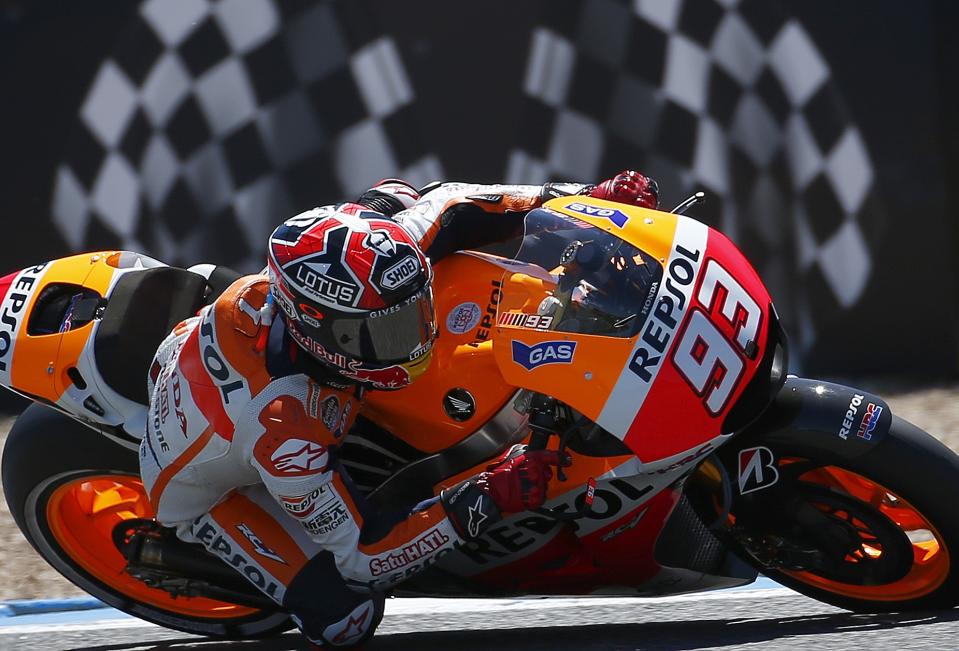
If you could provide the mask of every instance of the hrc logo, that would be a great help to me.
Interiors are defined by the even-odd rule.
[[[876,426],[883,411],[882,407],[873,403],[869,403],[866,409],[864,416],[857,433],[858,436],[868,441],[872,439],[872,433]]]

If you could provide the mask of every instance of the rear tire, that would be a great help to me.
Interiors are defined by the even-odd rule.
[[[759,444],[771,448],[777,460],[780,477],[789,476],[789,459],[796,463],[797,495],[825,515],[826,527],[856,531],[865,553],[833,554],[830,559],[810,561],[808,570],[766,567],[755,552],[760,545],[743,545],[743,536],[726,535],[728,544],[744,559],[772,579],[814,599],[856,612],[881,612],[951,608],[959,603],[959,511],[954,500],[959,493],[959,456],[924,431],[894,415],[888,434],[868,454],[847,459],[814,445],[818,437],[799,431],[795,436],[766,441],[760,436],[732,442],[720,455],[733,478],[737,477],[737,451]],[[776,493],[771,487],[749,495],[769,494],[763,498],[768,520],[782,522],[786,505],[767,501]],[[793,530],[801,546],[818,537],[797,521]],[[771,539],[758,518],[746,521],[756,523],[755,538]],[[746,500],[740,496],[733,506],[731,521],[743,522],[736,514]],[[830,554],[825,543],[820,549],[823,558]]]
[[[80,588],[112,607],[155,624],[193,634],[223,638],[252,638],[276,635],[293,627],[288,614],[184,597],[173,599],[164,591],[151,588],[118,570],[126,563],[111,541],[112,524],[133,515],[153,517],[140,483],[137,454],[78,422],[50,408],[36,404],[28,407],[11,428],[4,449],[1,472],[7,504],[19,528],[30,543],[51,566]],[[82,518],[78,532],[76,521],[58,521],[65,513],[82,516],[84,511],[76,506],[77,496],[90,495],[92,487],[120,494],[116,508],[97,506],[88,526]],[[105,501],[100,492],[93,491],[100,502]]]

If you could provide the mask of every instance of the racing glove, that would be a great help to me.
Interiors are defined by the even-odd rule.
[[[654,180],[632,170],[624,170],[611,179],[604,181],[588,190],[587,194],[591,197],[653,209],[658,208],[658,185]]]
[[[529,450],[524,446],[515,446],[506,458],[487,467],[486,472],[480,474],[477,479],[477,486],[489,495],[502,513],[513,513],[538,508],[543,504],[547,496],[547,486],[553,475],[550,466],[567,466],[571,464],[570,457],[551,450]]]
[[[540,507],[546,500],[548,483],[552,477],[551,466],[569,466],[572,462],[570,456],[550,450],[527,450],[526,446],[515,446],[504,459],[488,466],[485,472],[442,494],[441,499],[450,520],[462,538],[471,539],[481,534],[488,526],[501,519],[503,514],[520,512]]]

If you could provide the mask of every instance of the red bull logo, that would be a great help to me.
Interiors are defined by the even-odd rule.
[[[386,389],[396,389],[404,387],[411,383],[410,375],[406,368],[400,365],[394,365],[381,369],[370,369],[357,366],[352,368],[344,373],[346,376],[356,380],[369,383],[377,388]]]

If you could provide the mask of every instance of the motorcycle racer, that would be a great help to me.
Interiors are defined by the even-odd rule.
[[[285,221],[269,237],[268,274],[242,277],[196,316],[180,323],[159,347],[149,374],[150,414],[140,453],[141,475],[160,523],[174,527],[182,539],[203,544],[290,612],[308,639],[320,646],[353,646],[369,638],[383,615],[384,592],[424,568],[461,543],[476,537],[506,514],[535,508],[543,504],[552,467],[569,462],[555,452],[517,449],[472,478],[402,513],[373,511],[352,484],[338,456],[338,446],[360,411],[365,391],[402,389],[427,370],[436,333],[431,286],[431,264],[454,251],[504,240],[522,230],[522,216],[551,197],[577,193],[647,207],[657,207],[657,185],[639,173],[626,171],[596,186],[551,183],[541,186],[435,183],[419,191],[401,180],[383,180],[355,202],[315,208]]]

